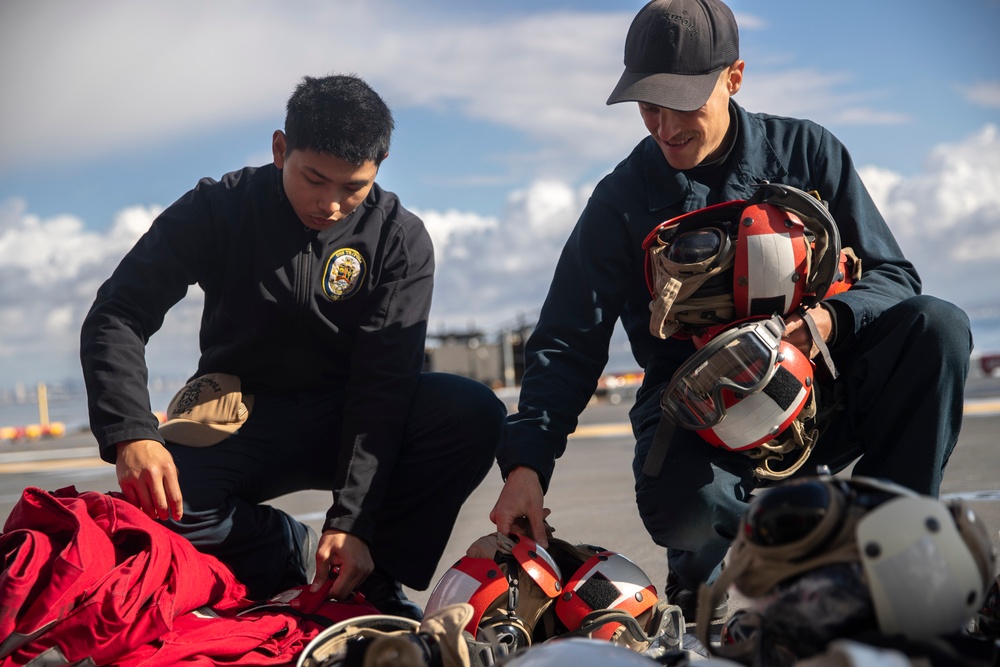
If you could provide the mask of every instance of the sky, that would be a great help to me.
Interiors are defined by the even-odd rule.
[[[622,71],[624,37],[641,0],[421,0],[217,0],[170,0],[4,0],[0,5],[0,344],[0,386],[79,380],[79,328],[99,286],[157,214],[201,179],[270,161],[270,135],[283,125],[285,100],[302,77],[351,72],[364,78],[387,100],[396,117],[396,133],[377,180],[423,218],[434,240],[438,268],[430,333],[474,329],[490,332],[535,318],[561,248],[594,186],[645,134],[634,104],[604,104]],[[958,303],[973,319],[978,352],[1000,352],[1000,335],[982,323],[1000,322],[1000,44],[1000,0],[839,0],[835,2],[731,0],[741,31],[741,56],[747,63],[738,102],[749,110],[813,119],[846,143],[865,182],[900,244],[923,276],[924,291]],[[197,286],[171,312],[146,351],[151,375],[187,376],[195,369],[201,298]]]

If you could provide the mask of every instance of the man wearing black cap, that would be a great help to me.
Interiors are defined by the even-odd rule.
[[[850,290],[827,298],[808,311],[813,323],[797,315],[788,316],[785,339],[812,358],[825,342],[841,375],[824,395],[836,398],[838,409],[820,424],[821,436],[804,471],[826,464],[836,473],[856,461],[854,473],[885,478],[931,496],[938,493],[945,464],[958,439],[972,340],[967,316],[954,305],[920,293],[920,278],[902,252],[857,174],[847,149],[827,130],[809,121],[748,112],[731,99],[742,87],[744,71],[735,17],[720,0],[653,0],[640,11],[630,27],[625,44],[625,71],[607,103],[636,102],[649,135],[596,187],[562,253],[536,327],[527,344],[527,363],[517,413],[512,415],[497,458],[506,483],[490,516],[502,533],[510,531],[516,518],[527,517],[535,540],[545,546],[543,499],[556,463],[605,366],[615,322],[621,319],[635,358],[646,374],[630,416],[637,442],[633,464],[638,510],[654,542],[667,548],[669,571],[666,593],[693,620],[698,585],[714,581],[753,490],[763,483],[754,476],[754,462],[743,453],[710,446],[694,430],[674,429],[658,474],[642,472],[661,418],[660,395],[678,367],[696,350],[690,340],[674,337],[662,340],[650,334],[650,294],[645,283],[643,240],[659,223],[707,206],[749,198],[764,181],[817,192],[828,204],[843,243],[860,257],[863,274]]]

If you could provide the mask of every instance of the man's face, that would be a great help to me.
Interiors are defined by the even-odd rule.
[[[364,200],[372,188],[378,169],[374,162],[368,161],[359,166],[334,156],[320,153],[307,149],[297,149],[286,155],[286,144],[283,132],[276,130],[272,144],[274,165],[282,170],[282,180],[285,192],[293,209],[301,221],[307,228],[319,231],[330,227],[354,211]]]
[[[729,98],[739,90],[742,80],[744,61],[738,61],[722,73],[711,96],[701,108],[693,111],[677,111],[642,102],[639,103],[640,114],[647,129],[656,141],[668,162],[674,169],[681,170],[690,169],[705,161],[709,161],[721,154],[725,137],[729,127]]]

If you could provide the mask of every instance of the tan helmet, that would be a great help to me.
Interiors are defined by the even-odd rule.
[[[797,605],[816,597],[816,587],[840,577],[834,590],[847,591],[856,598],[834,609],[828,623],[842,623],[847,609],[861,620],[868,618],[876,630],[917,640],[958,630],[974,616],[993,577],[996,556],[986,528],[962,500],[940,501],[886,481],[863,477],[844,479],[823,475],[786,482],[764,491],[751,503],[740,524],[723,573],[711,587],[702,588],[698,610],[709,609],[732,584],[745,598],[760,602],[755,607],[764,620],[791,607],[815,633],[824,631],[814,613],[809,619]],[[733,655],[733,647],[720,646],[721,655]],[[699,634],[704,620],[699,610]]]

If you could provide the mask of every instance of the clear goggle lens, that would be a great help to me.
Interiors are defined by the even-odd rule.
[[[763,389],[774,375],[778,358],[778,349],[785,324],[778,317],[767,321],[744,325],[720,334],[692,356],[677,372],[661,396],[661,407],[680,425],[697,430],[708,428],[720,423],[725,413],[720,390],[725,389],[745,394],[753,394]]]

